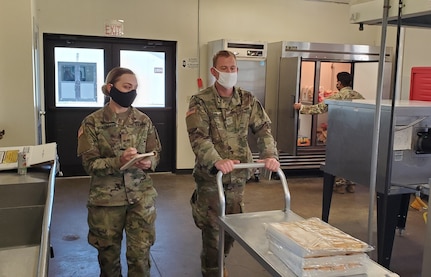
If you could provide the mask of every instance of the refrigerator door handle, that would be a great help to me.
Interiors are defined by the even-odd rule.
[[[296,111],[294,107],[293,107],[295,103],[295,95],[291,95],[291,100],[292,98],[291,105],[292,106],[290,106],[292,110],[291,118],[295,118],[295,115]]]

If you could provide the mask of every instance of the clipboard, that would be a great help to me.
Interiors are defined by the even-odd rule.
[[[135,155],[134,157],[120,168],[120,170],[124,170],[128,169],[134,165],[135,163],[148,157],[155,156],[156,156],[157,153],[153,151],[152,152],[144,153]]]
[[[46,144],[35,145],[25,146],[18,146],[0,147],[0,171],[5,170],[16,169],[18,166],[17,158],[18,156],[18,152],[25,152],[28,156],[28,160],[27,165],[30,166],[41,164],[47,162],[53,161],[57,159],[57,143],[48,143]]]

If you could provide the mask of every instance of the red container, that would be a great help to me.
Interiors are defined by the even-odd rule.
[[[411,73],[410,96],[410,100],[431,101],[431,67],[412,67]]]

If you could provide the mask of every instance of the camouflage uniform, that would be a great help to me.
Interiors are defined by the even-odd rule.
[[[82,164],[87,173],[91,176],[89,196],[87,205],[89,230],[88,240],[91,245],[98,249],[98,256],[101,272],[100,276],[116,277],[121,276],[120,254],[123,230],[126,232],[127,250],[128,276],[150,276],[150,268],[149,251],[155,240],[155,222],[156,216],[155,201],[157,194],[150,177],[144,170],[132,167],[124,171],[120,171],[120,157],[125,148],[134,147],[141,153],[153,151],[160,153],[161,147],[157,132],[149,117],[135,108],[130,108],[125,114],[116,114],[107,106],[89,115],[83,120],[79,131],[78,148],[78,156],[82,156]],[[159,155],[151,157],[153,171],[159,162]]]
[[[239,160],[243,163],[249,163],[253,161],[247,139],[249,127],[257,137],[257,144],[261,158],[279,157],[270,127],[270,120],[260,103],[250,92],[235,87],[232,98],[220,97],[214,86],[207,88],[191,98],[186,118],[187,128],[191,145],[196,157],[196,161],[193,173],[196,184],[196,188],[192,196],[191,202],[194,221],[202,231],[202,240],[203,246],[201,256],[202,276],[218,276],[218,235],[219,227],[217,221],[219,210],[219,202],[214,163],[223,159]],[[229,174],[225,174],[222,179],[225,190],[226,202],[226,214],[239,213],[243,211],[243,198],[245,182],[251,177],[251,169],[238,169]],[[233,238],[226,233],[225,240],[225,254],[227,255],[233,243]]]
[[[337,100],[344,100],[361,99],[365,99],[360,93],[355,91],[350,87],[343,87],[340,91],[326,98],[326,99]],[[311,114],[311,115],[324,113],[328,112],[328,105],[323,102],[313,105],[302,105],[300,111],[301,114]],[[344,193],[346,186],[349,192],[354,192],[354,183],[350,181],[343,178],[337,177],[335,183],[334,190],[339,193]]]
[[[340,91],[326,98],[326,99],[335,100],[345,100],[360,99],[364,99],[364,98],[360,93],[355,91],[350,87],[343,87]],[[323,102],[325,101],[323,101],[319,103],[314,105],[302,105],[300,111],[301,114],[309,114],[313,115],[316,114],[320,114],[328,112],[328,105]]]

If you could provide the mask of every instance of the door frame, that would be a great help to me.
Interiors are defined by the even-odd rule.
[[[54,49],[57,47],[89,48],[104,49],[104,77],[114,67],[120,65],[120,59],[119,50],[127,50],[157,52],[165,52],[165,107],[161,108],[154,107],[146,108],[138,108],[149,116],[159,132],[159,136],[162,143],[161,162],[155,171],[171,172],[175,172],[176,168],[176,79],[176,63],[177,41],[170,41],[124,38],[58,34],[44,33],[43,35],[44,47],[44,88],[45,106],[44,104],[45,138],[46,142],[58,142],[60,135],[68,136],[67,147],[75,149],[75,157],[71,157],[62,159],[60,151],[64,150],[65,146],[58,143],[59,159],[62,166],[61,170],[69,166],[77,168],[71,170],[72,176],[76,176],[74,172],[84,173],[81,162],[76,155],[76,151],[77,137],[76,133],[78,128],[75,117],[79,118],[79,124],[85,116],[102,107],[90,107],[72,108],[56,107],[55,102],[55,62]],[[56,131],[55,124],[63,124],[68,125],[60,131]],[[70,113],[70,116],[60,116],[55,112],[62,113]],[[63,139],[62,144],[66,144]],[[69,121],[75,121],[71,124]],[[80,109],[79,113],[76,112]]]

